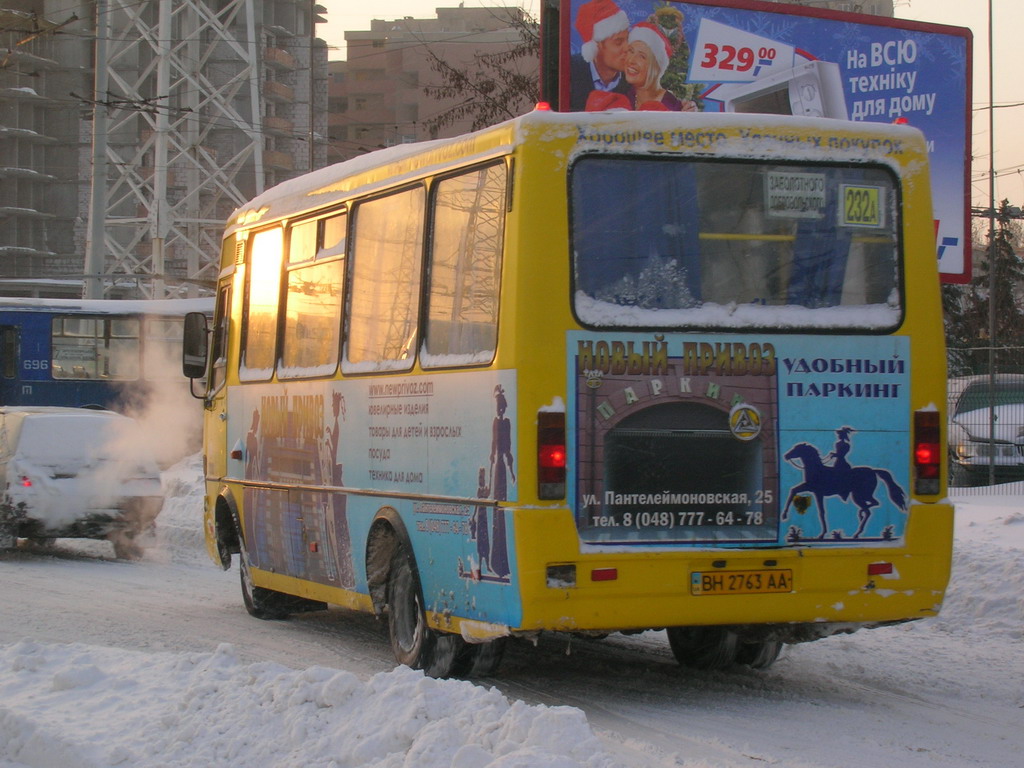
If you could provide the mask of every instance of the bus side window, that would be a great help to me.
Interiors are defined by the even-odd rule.
[[[337,255],[344,255],[346,246],[346,232],[347,216],[344,212],[324,219],[322,225],[322,236],[317,258],[325,258]]]
[[[423,367],[484,364],[490,363],[496,351],[499,290],[503,244],[506,186],[506,165],[498,164],[440,181],[434,191],[427,324],[422,361]]]
[[[53,317],[51,324],[51,345],[52,353],[51,368],[53,377],[63,379],[96,378],[98,353],[97,348],[99,332],[97,326],[100,322],[96,318],[58,315]]]
[[[105,337],[102,344],[102,368],[101,377],[119,380],[134,380],[140,377],[140,320],[136,317],[111,317],[105,323]]]
[[[208,386],[208,392],[216,392],[225,382],[226,378],[225,374],[227,359],[227,339],[230,310],[231,285],[229,281],[220,286],[217,294],[211,339],[210,356],[212,363],[210,380]]]
[[[281,270],[283,254],[283,231],[280,226],[256,233],[252,239],[246,283],[245,307],[243,313],[242,348],[240,376],[242,380],[266,380],[272,377],[276,357],[278,317],[280,300]]]
[[[0,367],[2,367],[2,372],[3,378],[11,379],[17,378],[18,374],[19,363],[18,356],[19,352],[18,345],[18,332],[17,328],[4,326],[0,331]]]
[[[147,317],[142,319],[142,378],[148,381],[163,381],[175,379],[181,375],[181,341],[185,331],[185,319],[180,317]]]
[[[352,250],[352,280],[348,337],[343,367],[346,372],[362,372],[411,369],[415,355],[423,244],[425,192],[421,186],[363,203],[355,209]]]
[[[51,367],[54,378],[83,379],[133,380],[139,377],[140,322],[138,318],[122,316],[81,317],[68,315],[54,317],[51,326],[52,356]]]
[[[344,279],[343,240],[345,215],[340,215],[322,221],[311,220],[292,227],[289,250],[283,343],[279,376],[289,378],[329,375],[337,369],[341,327],[342,289]],[[338,250],[339,239],[343,250]]]

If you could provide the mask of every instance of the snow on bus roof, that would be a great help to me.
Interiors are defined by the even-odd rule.
[[[390,186],[400,179],[392,178],[385,183],[369,179],[363,188],[341,187],[339,182],[415,156],[511,128],[519,135],[524,131],[546,126],[555,129],[551,137],[583,136],[598,129],[605,132],[626,131],[635,134],[666,132],[749,129],[749,135],[743,137],[745,153],[783,158],[806,157],[810,146],[790,140],[800,132],[870,133],[876,145],[887,140],[904,141],[921,133],[912,126],[854,122],[831,119],[758,114],[672,112],[637,112],[614,110],[606,112],[566,112],[536,111],[477,132],[452,138],[404,144],[378,150],[290,179],[272,187],[234,211],[226,226],[226,234],[255,221],[268,222],[303,212],[312,207],[326,206],[372,190],[376,187]],[[880,158],[884,153],[862,141],[850,151],[853,156]],[[472,155],[462,155],[444,163],[444,167],[484,159]],[[421,171],[438,169],[438,158],[427,156]],[[482,153],[486,157],[499,150],[508,151],[512,147],[500,147]],[[611,149],[622,148],[612,144]]]
[[[422,152],[432,147],[447,144],[446,139],[402,144],[375,151],[301,175],[278,184],[265,191],[234,211],[225,230],[229,233],[239,226],[240,215],[266,208],[269,215],[265,217],[270,220],[309,208],[307,197],[317,190],[331,185],[344,178],[357,175],[389,163],[393,163]]]
[[[1,297],[0,302],[0,311],[18,310],[23,311],[50,312],[56,311],[101,314],[146,314],[179,316],[191,312],[213,312],[214,297],[185,299],[70,299],[15,297]]]

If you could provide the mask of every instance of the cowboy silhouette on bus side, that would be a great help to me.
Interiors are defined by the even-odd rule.
[[[829,496],[838,496],[844,501],[850,500],[856,505],[859,525],[852,538],[859,538],[863,533],[874,508],[881,504],[875,497],[878,481],[885,483],[890,501],[901,511],[907,512],[907,495],[888,470],[864,466],[851,466],[846,457],[852,449],[851,434],[856,431],[851,427],[845,426],[836,430],[837,439],[832,450],[824,460],[817,448],[809,443],[797,443],[784,455],[785,459],[803,472],[804,481],[792,487],[781,515],[781,520],[785,521],[788,517],[790,507],[799,494],[808,493],[814,498],[821,525],[820,539],[824,539],[829,530],[824,499]]]

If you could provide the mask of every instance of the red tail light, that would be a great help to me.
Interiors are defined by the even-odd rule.
[[[940,415],[937,410],[915,411],[913,427],[915,483],[914,489],[916,494],[939,494],[939,488],[941,461],[941,432]]]
[[[21,476],[19,480],[19,484],[23,487],[28,488],[33,486],[32,480],[26,476]]]
[[[566,462],[565,425],[565,412],[545,412],[538,412],[538,498],[548,500],[565,498]]]

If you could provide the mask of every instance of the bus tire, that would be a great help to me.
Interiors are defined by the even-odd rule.
[[[289,613],[285,605],[290,596],[273,590],[255,586],[252,580],[247,555],[244,550],[240,553],[239,565],[241,588],[244,604],[248,613],[254,617],[263,620],[273,620],[286,619]]]
[[[678,663],[685,667],[703,670],[720,670],[736,664],[739,645],[739,639],[735,632],[724,628],[714,627],[668,627],[667,633],[670,646]]]
[[[748,666],[754,669],[767,669],[779,658],[783,645],[782,641],[767,639],[769,640],[748,641],[740,642],[737,650],[736,663],[742,665]]]
[[[473,678],[494,676],[500,666],[507,646],[507,638],[499,638],[488,642],[476,644],[467,643],[465,651],[465,669],[464,676]]]
[[[411,668],[421,670],[430,677],[445,678],[457,673],[465,660],[465,642],[460,635],[438,632],[427,625],[423,603],[422,592],[412,555],[404,544],[399,543],[394,552],[388,577],[386,602],[390,642],[397,661]]]

